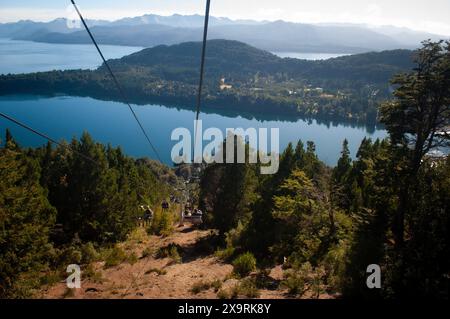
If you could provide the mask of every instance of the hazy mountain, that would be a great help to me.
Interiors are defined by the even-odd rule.
[[[204,16],[198,15],[183,15],[175,14],[171,16],[163,16],[151,14],[147,14],[139,17],[127,18],[121,19],[110,23],[111,26],[125,25],[132,26],[155,24],[165,25],[167,26],[185,28],[196,28],[203,27],[204,23]],[[246,24],[250,25],[261,24],[264,22],[260,22],[251,20],[232,20],[228,18],[214,17],[210,17],[209,26],[217,26],[239,24]]]
[[[392,26],[373,26],[369,27],[376,32],[395,38],[398,42],[406,44],[417,43],[422,41],[428,39],[435,41],[442,39],[450,38],[450,37],[446,36],[433,34],[426,32],[417,31],[411,30],[407,28],[403,28]]]
[[[209,39],[220,39],[235,40],[247,43],[261,49],[272,51],[312,52],[329,52],[358,53],[370,51],[412,47],[400,43],[388,36],[380,34],[370,30],[358,27],[342,27],[338,28],[292,23],[279,21],[256,25],[218,25],[210,27]],[[140,46],[148,47],[161,44],[173,44],[190,41],[200,41],[202,34],[202,28],[187,28],[173,27],[161,24],[141,24],[139,25],[110,25],[93,27],[92,31],[100,43],[105,44]],[[42,42],[61,43],[91,43],[85,31],[81,30],[73,33],[43,33],[34,35],[33,40]]]
[[[347,24],[311,24],[293,23],[281,21],[269,22],[261,22],[249,20],[233,20],[226,18],[211,17],[209,39],[222,39],[235,40],[247,43],[264,50],[284,52],[359,53],[363,52],[387,50],[400,48],[409,49],[417,48],[422,40],[443,38],[442,36],[395,27],[373,27],[365,25]],[[103,44],[142,46],[148,47],[163,44],[167,45],[190,41],[197,41],[201,39],[203,20],[203,15],[181,15],[163,16],[148,14],[138,17],[121,19],[113,22],[91,20],[87,21],[98,41]],[[47,23],[27,21],[21,21],[17,23],[0,24],[0,37],[55,43],[91,43],[84,29],[67,29],[66,19],[58,19]]]
[[[59,33],[64,34],[73,32],[78,30],[68,27],[67,19],[63,18],[59,18],[48,22],[36,22],[29,20],[22,20],[18,22],[10,23],[0,24],[0,37],[17,39],[20,40],[34,40],[34,38],[48,33]],[[101,20],[87,20],[90,26],[106,25],[110,22]]]

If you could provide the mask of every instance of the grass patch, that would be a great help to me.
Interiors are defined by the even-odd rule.
[[[141,258],[141,259],[145,258],[150,257],[153,255],[153,250],[151,248],[147,247],[142,251]]]
[[[147,234],[152,235],[164,236],[166,237],[173,233],[174,227],[173,228],[174,221],[174,217],[172,212],[165,212],[160,210],[162,209],[157,209],[154,214],[152,221],[150,225],[147,229]]]
[[[100,283],[98,284],[105,282],[105,280],[102,276],[102,273],[99,271],[95,271],[95,269],[92,264],[89,264],[83,272],[83,276],[87,278],[94,283]]]
[[[46,273],[39,279],[40,283],[40,285],[45,285],[50,286],[55,284],[62,280],[63,278],[60,271],[54,270],[53,270]]]
[[[215,253],[215,256],[219,259],[223,261],[230,261],[235,254],[235,248],[233,247],[227,247],[227,248],[219,250],[218,249]]]
[[[217,293],[217,299],[236,299],[242,296],[248,298],[260,298],[260,292],[257,285],[256,280],[252,278],[247,278],[240,282],[241,283],[236,283],[234,286],[227,290],[223,289],[219,289]]]
[[[218,292],[219,290],[222,286],[222,281],[218,280],[215,280],[210,282],[204,281],[195,282],[191,289],[191,293],[195,294],[199,294],[200,292],[208,290],[212,288],[213,288],[215,292]]]
[[[105,257],[105,268],[110,268],[118,265],[127,260],[128,257],[124,250],[117,246],[114,247],[109,249],[105,251],[106,256]]]
[[[250,278],[245,278],[240,284],[238,290],[238,294],[244,296],[248,298],[258,298],[260,297],[260,293],[255,279]]]
[[[174,263],[181,263],[182,259],[179,253],[180,246],[172,243],[165,247],[160,247],[156,253],[156,258],[171,258]]]
[[[127,258],[127,262],[132,265],[134,265],[137,261],[138,263],[138,258],[136,253],[134,252],[132,252]]]
[[[256,260],[252,253],[247,252],[247,253],[241,255],[236,258],[233,262],[233,272],[241,277],[244,277],[248,275],[253,271],[256,270]]]

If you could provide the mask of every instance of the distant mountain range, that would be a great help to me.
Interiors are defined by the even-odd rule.
[[[274,52],[352,53],[398,49],[414,49],[420,46],[420,42],[426,39],[443,39],[448,37],[391,26],[376,27],[364,25],[350,24],[308,24],[274,21],[233,20],[226,18],[211,17],[209,35],[209,39],[222,39],[235,40],[247,43],[258,48]],[[190,41],[197,41],[201,40],[203,17],[199,15],[182,15],[162,16],[149,14],[138,17],[121,19],[113,22],[98,20],[89,20],[88,23],[97,39],[101,44],[107,44],[150,47],[163,44],[170,45]],[[0,36],[20,40],[27,40],[51,43],[91,43],[84,30],[68,28],[66,19],[60,18],[46,23],[26,20],[13,23],[0,24]]]

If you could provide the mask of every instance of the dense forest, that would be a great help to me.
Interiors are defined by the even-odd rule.
[[[101,252],[108,258],[112,258],[117,252],[114,244],[125,239],[132,229],[136,228],[136,218],[143,215],[139,209],[140,205],[158,206],[160,202],[172,194],[179,181],[172,170],[162,165],[145,159],[135,160],[124,155],[121,149],[95,143],[86,132],[79,141],[74,139],[67,145],[63,144],[54,149],[51,144],[35,149],[22,149],[7,130],[0,153],[0,297],[28,297],[41,285],[60,278],[66,266],[73,263],[84,264],[88,262]]]
[[[450,43],[426,43],[418,53],[415,71],[395,77],[392,82],[396,87],[394,98],[380,106],[380,120],[386,125],[390,136],[385,140],[363,139],[355,160],[351,159],[347,141],[343,142],[342,155],[335,168],[326,167],[316,156],[314,143],[289,145],[281,156],[279,173],[271,176],[260,176],[254,164],[212,164],[206,168],[201,182],[200,205],[206,211],[212,212],[208,221],[210,227],[219,229],[220,257],[232,260],[240,255],[239,263],[250,264],[256,260],[259,267],[264,268],[276,263],[285,263],[285,284],[293,295],[302,295],[309,286],[318,294],[324,289],[341,292],[345,298],[448,298],[450,266],[449,218],[450,214],[450,156],[432,156],[437,147],[450,147]],[[382,288],[371,290],[366,287],[367,266],[373,264],[381,265],[383,280]]]
[[[377,116],[377,104],[391,96],[390,78],[395,74],[412,68],[413,51],[397,50],[353,55],[322,61],[311,61],[277,57],[271,53],[254,48],[241,42],[222,40],[210,40],[207,49],[204,98],[206,108],[218,108],[259,114],[293,115],[336,120],[349,120],[366,124],[375,124]],[[199,58],[201,50],[201,42],[190,42],[171,46],[157,46],[108,62],[125,90],[131,98],[131,102],[139,104],[156,102],[186,106],[194,106],[199,72]],[[84,70],[58,71],[29,74],[0,76],[0,95],[13,94],[66,94],[118,100],[122,100],[104,66],[94,71]]]
[[[310,141],[289,145],[280,156],[280,169],[275,175],[259,175],[259,164],[204,164],[194,197],[205,214],[204,228],[218,230],[212,233],[207,245],[213,245],[217,256],[225,261],[232,261],[235,271],[244,276],[257,268],[261,270],[257,285],[266,285],[264,269],[283,264],[283,284],[291,296],[301,297],[308,290],[319,296],[323,290],[337,292],[344,298],[393,299],[426,297],[448,299],[450,266],[450,247],[448,238],[450,209],[450,157],[438,152],[450,148],[450,42],[426,43],[415,55],[414,70],[393,77],[393,97],[379,105],[379,119],[389,132],[389,138],[382,140],[363,139],[355,160],[350,157],[347,141],[343,141],[342,154],[336,167],[328,167],[317,157],[314,142]],[[68,263],[88,264],[100,252],[107,260],[134,258],[117,249],[115,243],[123,240],[136,226],[137,207],[142,204],[154,205],[176,191],[178,181],[172,170],[147,160],[135,160],[124,155],[120,149],[95,143],[86,133],[79,139],[55,148],[50,145],[35,149],[21,149],[8,131],[0,151],[0,297],[28,297],[40,285],[60,279],[60,274]],[[367,289],[367,265],[378,264],[382,271],[382,289]],[[173,221],[163,215],[153,221],[148,231],[157,234],[165,234]],[[63,78],[66,74],[91,74],[79,72],[54,72]],[[235,148],[243,141],[236,137]]]

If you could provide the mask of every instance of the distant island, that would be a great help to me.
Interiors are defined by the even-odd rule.
[[[389,80],[395,74],[411,69],[413,65],[412,59],[413,51],[407,50],[395,50],[360,54],[336,58],[323,61],[311,61],[279,57],[241,42],[226,40],[209,40],[207,48],[204,99],[205,107],[258,114],[296,115],[327,119],[348,120],[363,123],[372,124],[376,122],[378,103],[390,97],[391,91]],[[181,105],[193,108],[198,84],[201,42],[188,42],[170,46],[162,45],[140,51],[119,59],[109,61],[112,68],[133,103],[140,104],[157,103]],[[104,65],[95,70],[71,70],[0,76],[0,95],[19,94],[41,94],[45,95],[64,94],[122,101],[106,71]]]

